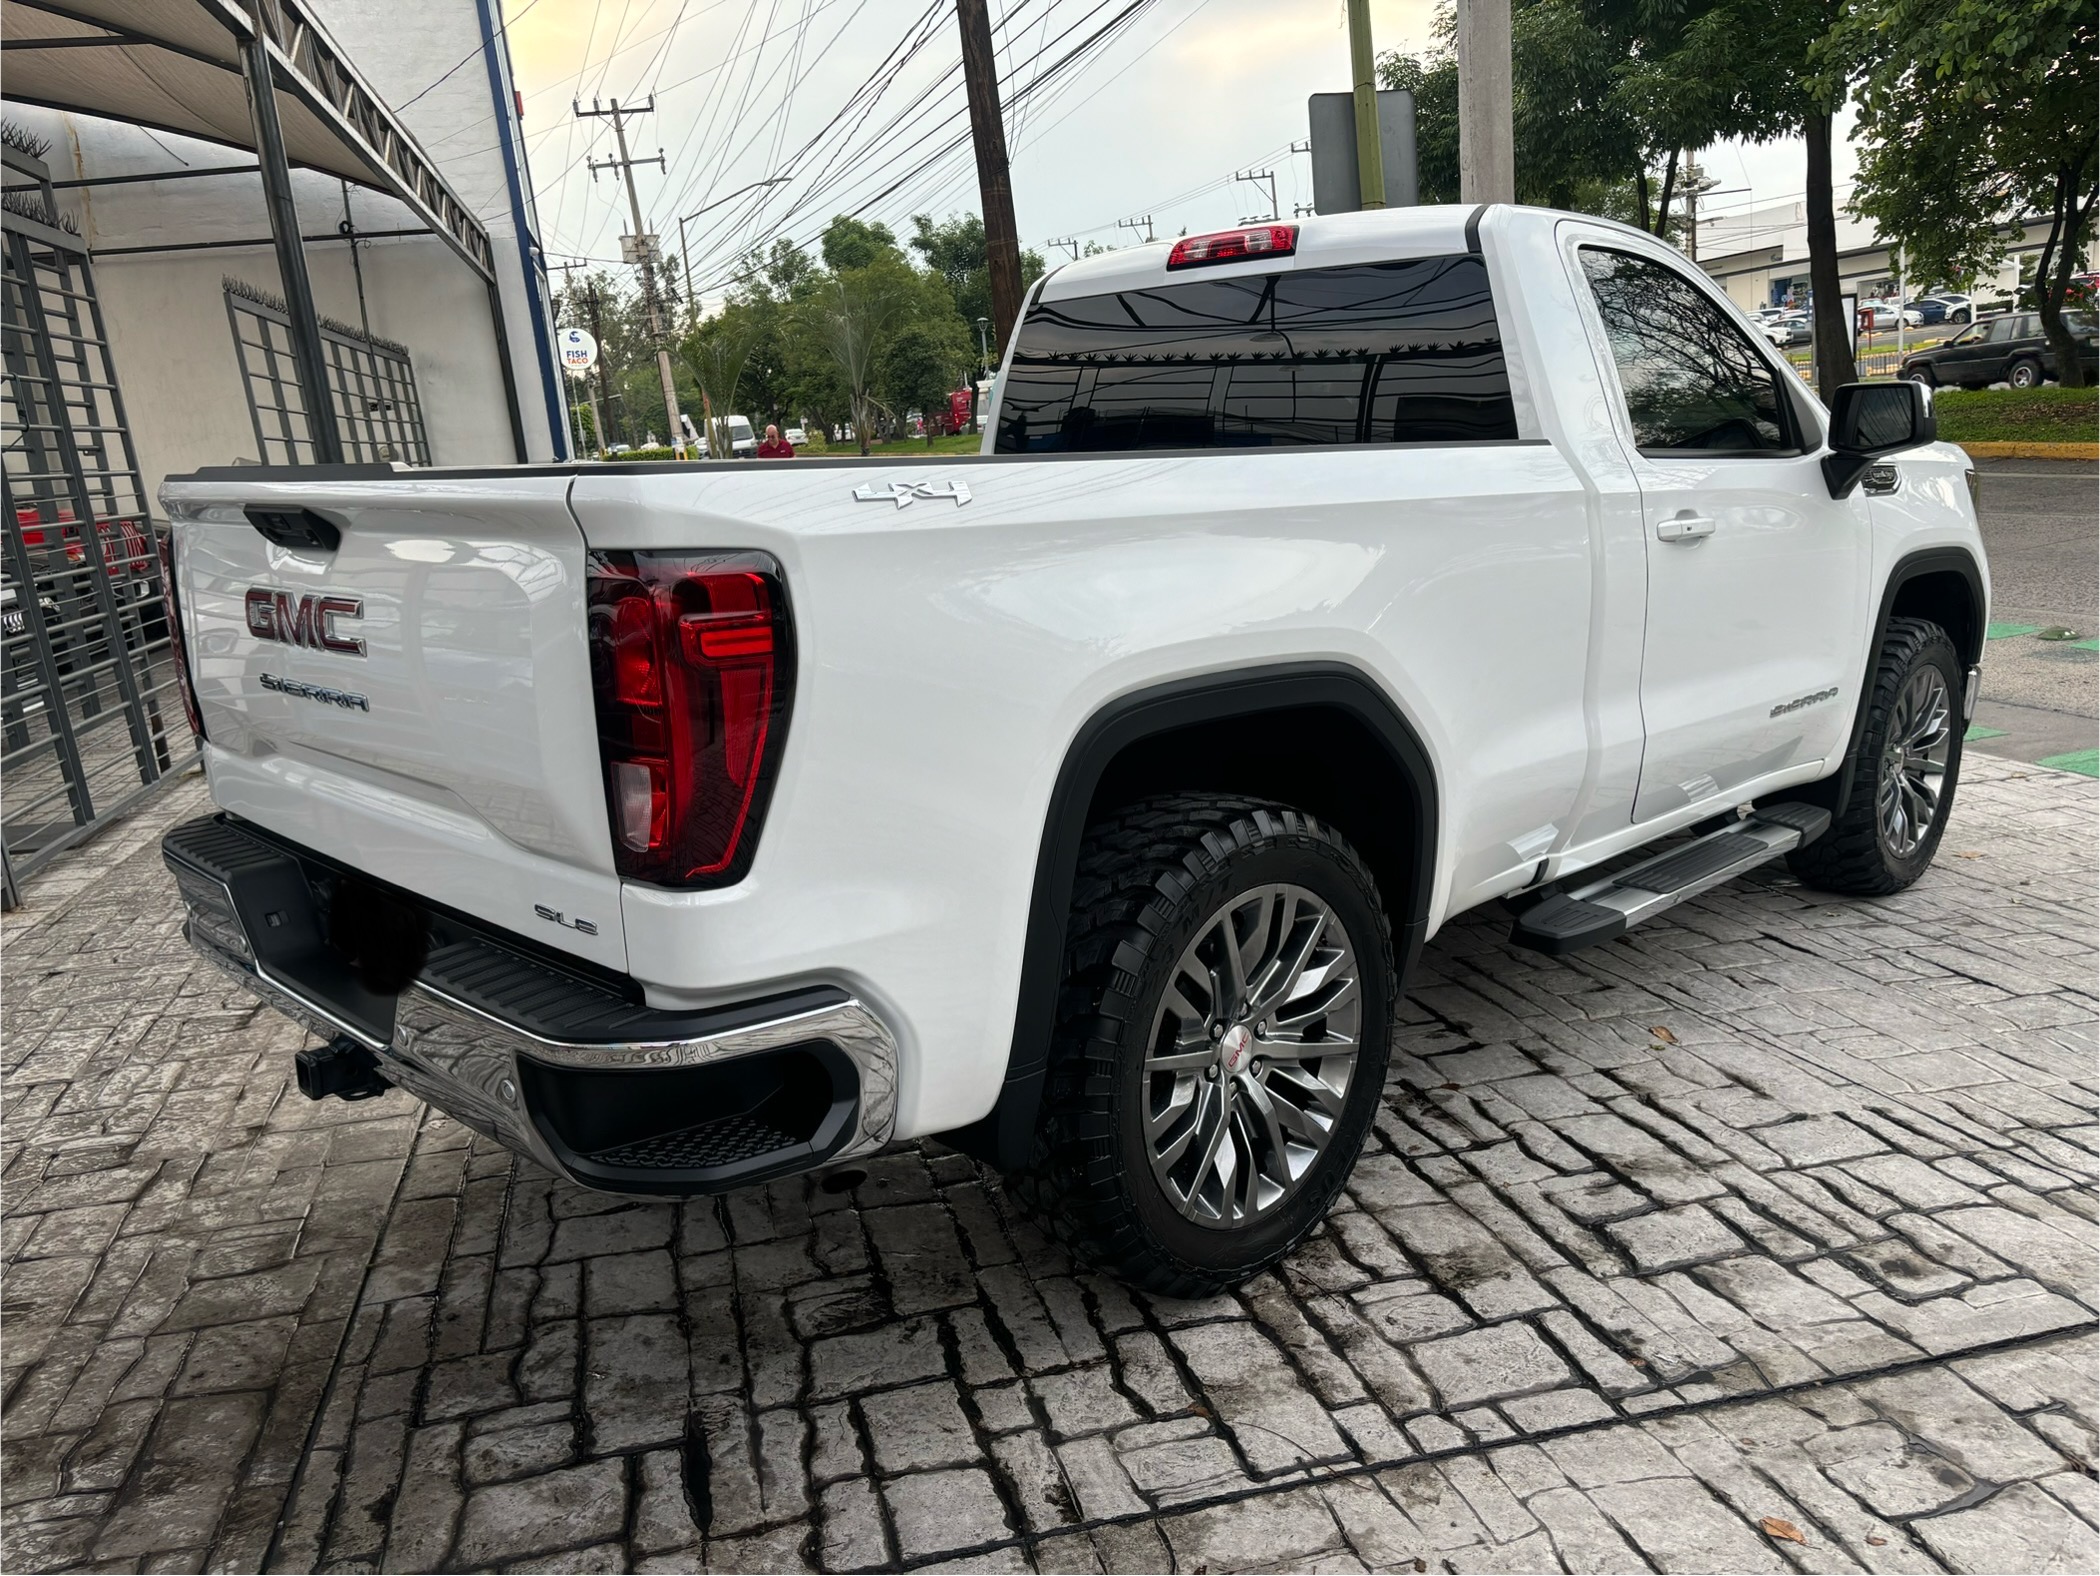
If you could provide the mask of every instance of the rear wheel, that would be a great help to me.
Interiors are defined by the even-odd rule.
[[[1807,886],[1856,895],[1884,895],[1905,889],[1929,868],[1941,838],[1957,787],[1962,744],[1959,699],[1963,682],[1960,660],[1950,639],[1937,623],[1900,617],[1892,621],[1877,663],[1850,796],[1823,837],[1788,856],[1791,869]]]
[[[2008,368],[2006,380],[2010,387],[2021,390],[2037,388],[2044,380],[2044,372],[2040,363],[2031,359],[2022,359],[2015,362]]]
[[[1080,860],[1066,945],[1065,981],[1032,1163],[1013,1189],[1081,1259],[1148,1291],[1171,1296],[1209,1295],[1276,1263],[1314,1228],[1349,1172],[1369,1130],[1386,1071],[1396,984],[1389,927],[1372,876],[1347,841],[1315,818],[1279,804],[1208,794],[1142,800],[1092,828]]]

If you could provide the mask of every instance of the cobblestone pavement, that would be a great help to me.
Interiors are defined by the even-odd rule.
[[[2095,1476],[2095,784],[1975,758],[1939,868],[1907,895],[1872,904],[1809,895],[1773,871],[1709,895],[1615,945],[1559,962],[1507,950],[1490,915],[1451,926],[1424,959],[1374,1143],[1325,1229],[1279,1272],[1208,1303],[1148,1301],[1074,1269],[970,1162],[930,1145],[880,1158],[848,1194],[797,1181],[712,1202],[638,1204],[569,1189],[402,1097],[310,1104],[289,1083],[297,1032],[190,960],[154,843],[161,825],[202,805],[186,783],[153,815],[61,863],[5,926],[5,1563],[9,1569],[785,1569],[962,1565],[991,1569],[2093,1570],[2100,1562]]]

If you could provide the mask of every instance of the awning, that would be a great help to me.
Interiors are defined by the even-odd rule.
[[[4,98],[174,132],[252,151],[254,142],[239,47],[255,26],[247,7],[232,0],[0,0],[0,36],[5,38]],[[493,278],[492,253],[486,233],[387,106],[373,94],[322,29],[292,0],[262,0],[260,12],[272,59],[278,111],[289,162],[387,191],[404,202],[483,276]]]

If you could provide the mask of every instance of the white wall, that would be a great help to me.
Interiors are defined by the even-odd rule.
[[[166,475],[260,457],[226,307],[223,280],[228,275],[281,295],[274,251],[243,248],[99,259],[94,267],[115,365],[148,493],[155,493]],[[511,463],[513,449],[485,286],[441,242],[420,240],[374,243],[362,251],[371,331],[409,347],[433,461],[440,465]],[[354,325],[359,322],[356,286],[346,245],[309,245],[307,262],[320,313]]]
[[[257,456],[258,447],[239,373],[222,281],[228,275],[282,298],[274,249],[267,244],[127,254],[127,250],[249,239],[266,243],[269,230],[258,173],[63,189],[55,195],[90,247],[119,382],[149,496],[167,475]],[[408,347],[435,464],[509,464],[516,460],[487,285],[445,243],[428,233],[361,244],[365,308],[372,332]],[[9,104],[7,117],[53,143],[46,159],[55,180],[252,164],[245,152],[94,118]],[[308,240],[304,252],[319,312],[354,326],[362,320],[349,246],[340,240]],[[295,169],[292,180],[303,234],[332,235],[345,214],[345,184],[332,177]],[[532,455],[552,455],[531,336],[513,331],[510,347]],[[390,196],[351,185],[348,212],[361,234],[419,227],[411,211]],[[515,262],[515,242],[503,241],[497,253]]]

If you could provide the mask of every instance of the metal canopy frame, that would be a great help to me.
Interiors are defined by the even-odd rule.
[[[515,459],[527,460],[527,442],[492,244],[486,232],[388,106],[374,93],[316,20],[293,0],[0,0],[0,12],[10,13],[8,51],[30,56],[27,90],[21,67],[11,71],[5,96],[22,103],[102,116],[255,152],[300,360],[309,410],[316,413],[319,459],[337,459],[319,329],[305,275],[302,242],[290,196],[288,138],[279,123],[280,100],[296,105],[307,153],[298,163],[384,190],[400,201],[482,279],[485,286]],[[223,95],[217,100],[217,118],[200,109],[191,124],[158,123],[115,99],[107,84],[99,95],[78,86],[67,92],[62,71],[39,92],[33,63],[45,56],[78,58],[103,49],[137,50],[164,67],[180,61],[199,97],[218,93],[217,78],[197,72],[199,66],[240,79],[249,114],[246,139],[234,131]],[[177,113],[184,105],[158,77],[142,67],[139,72]],[[47,30],[52,19],[88,32],[56,35]],[[44,24],[21,27],[24,12]]]
[[[296,0],[261,0],[256,8],[277,88],[322,122],[369,176],[368,182],[402,201],[484,279],[494,279],[494,249],[485,231],[397,118]],[[240,43],[256,37],[256,18],[234,0],[186,0],[186,4],[224,30],[229,46],[223,57],[186,43],[140,31],[139,8],[107,0],[6,0],[5,8],[37,12],[97,31],[94,35],[63,41],[68,48],[99,46],[152,49],[241,77]],[[108,115],[108,107],[40,98],[10,86],[6,97],[55,109]],[[246,141],[211,136],[192,127],[162,125],[155,128],[255,151]],[[9,37],[7,51],[38,52],[59,40]],[[149,122],[121,113],[112,118]]]

